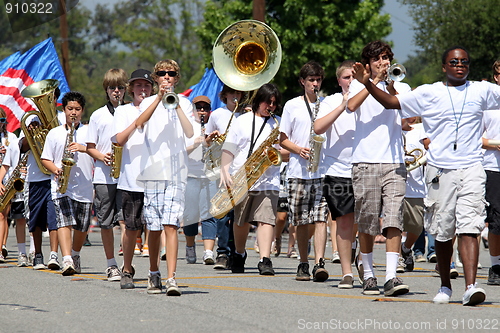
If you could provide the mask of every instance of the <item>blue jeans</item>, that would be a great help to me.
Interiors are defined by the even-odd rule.
[[[224,254],[230,256],[234,251],[234,243],[233,228],[234,212],[232,209],[227,215],[220,219],[217,219],[217,226],[218,244],[217,255]]]
[[[428,260],[430,256],[435,253],[434,245],[435,243],[434,237],[426,232],[424,229],[415,243],[413,248],[414,254],[415,256],[420,255],[424,255],[425,253],[425,238],[427,235],[427,258]]]
[[[202,240],[208,239],[215,240],[217,233],[217,228],[218,220],[212,217],[201,222],[202,232]],[[194,223],[183,227],[183,229],[185,236],[196,236],[198,233],[198,223]]]

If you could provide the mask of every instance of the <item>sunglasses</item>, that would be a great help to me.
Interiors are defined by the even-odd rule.
[[[466,59],[451,59],[448,63],[450,66],[455,67],[460,63],[464,66],[468,66],[470,64],[470,60]]]
[[[203,109],[205,111],[210,111],[211,109],[211,107],[210,106],[206,106],[196,105],[196,109],[199,110]]]
[[[6,123],[7,121],[7,119],[3,117],[1,118],[0,119],[0,123]]]
[[[168,74],[170,77],[174,77],[177,76],[178,73],[175,71],[157,71],[156,74],[157,76],[162,77]]]
[[[123,86],[108,86],[108,90],[109,89],[114,91],[117,87],[119,90],[125,90],[125,87]]]

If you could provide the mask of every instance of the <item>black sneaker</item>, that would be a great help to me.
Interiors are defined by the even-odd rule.
[[[490,285],[500,285],[500,265],[495,265],[491,267],[490,267],[489,271],[487,284]]]
[[[312,271],[313,279],[314,282],[323,282],[327,280],[329,276],[328,271],[324,268],[325,264],[324,258],[320,258],[319,263],[314,266]]]
[[[33,269],[35,270],[39,270],[46,269],[46,267],[44,264],[43,254],[41,253],[36,253],[34,258],[33,261]]]
[[[133,276],[132,273],[126,272],[122,272],[121,278],[120,281],[120,288],[123,289],[134,289],[135,287],[133,280]]]
[[[384,295],[387,296],[396,296],[405,294],[409,292],[409,287],[403,283],[402,279],[397,277],[394,277],[386,282],[384,285]]]
[[[414,269],[414,263],[413,252],[411,249],[409,252],[405,252],[402,248],[401,250],[401,254],[403,258],[405,266],[404,267],[404,271],[407,272],[412,272]]]
[[[309,264],[307,263],[300,263],[297,270],[296,280],[301,281],[310,281],[309,266]]]
[[[272,263],[270,259],[271,258],[265,257],[261,260],[263,261],[259,261],[258,266],[259,274],[262,275],[275,275],[275,273],[272,267]]]
[[[232,273],[244,273],[244,267],[247,256],[247,253],[245,252],[244,256],[240,255],[241,254],[234,253],[232,257],[232,264],[231,269]]]
[[[363,281],[363,292],[361,292],[365,295],[379,295],[380,293],[380,291],[377,284],[377,279],[374,277],[370,277]]]
[[[229,268],[228,265],[229,258],[228,257],[226,254],[219,254],[216,259],[215,266],[212,268],[220,270],[224,270]]]

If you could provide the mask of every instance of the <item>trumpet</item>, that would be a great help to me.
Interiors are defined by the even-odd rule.
[[[179,103],[179,99],[176,93],[173,92],[173,87],[170,87],[170,91],[164,94],[163,98],[162,99],[162,104],[166,109],[171,110],[175,110],[177,107]]]
[[[407,153],[405,150],[405,155],[411,158],[407,159],[409,160],[405,160],[406,169],[408,172],[413,170],[423,165],[427,162],[427,159],[422,149],[418,148],[416,148]]]
[[[399,82],[403,80],[405,78],[406,74],[406,68],[401,64],[396,63],[392,65],[388,69],[387,73],[388,81],[392,81]]]

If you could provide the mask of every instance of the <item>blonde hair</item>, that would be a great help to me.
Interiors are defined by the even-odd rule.
[[[151,75],[155,82],[158,77],[156,74],[157,71],[166,69],[171,68],[175,71],[177,72],[176,81],[176,83],[178,83],[181,77],[180,67],[176,61],[171,59],[165,59],[167,60],[162,60],[156,63],[154,67],[153,71]]]
[[[122,69],[118,68],[114,68],[107,71],[104,76],[103,83],[103,88],[106,93],[106,97],[108,101],[109,99],[109,95],[108,97],[107,91],[108,87],[113,86],[121,86],[126,87],[127,85],[128,80],[128,76],[126,72]]]
[[[354,64],[355,64],[355,61],[351,60],[345,60],[337,67],[336,72],[336,76],[338,80],[341,76],[343,71],[347,69],[352,69]]]

